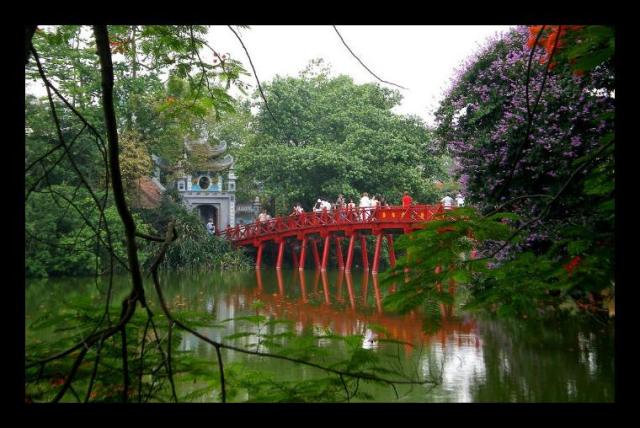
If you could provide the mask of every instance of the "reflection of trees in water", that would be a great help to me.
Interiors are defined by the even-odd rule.
[[[474,401],[526,401],[530,402],[597,401],[610,401],[614,400],[613,381],[614,370],[613,355],[613,336],[609,334],[596,334],[592,331],[595,327],[585,325],[573,320],[562,320],[560,325],[547,321],[505,319],[497,321],[485,320],[479,322],[479,327],[485,346],[483,346],[486,371],[485,381],[475,384]],[[592,355],[591,359],[581,356]]]
[[[255,273],[225,281],[227,286],[211,289],[211,275],[198,276],[196,283],[184,279],[170,286],[173,298],[180,294],[179,302],[191,302],[185,309],[204,310],[213,295],[212,319],[219,320],[251,312],[251,304],[258,299],[266,304],[260,312],[273,318],[293,320],[291,331],[299,335],[310,333],[314,328],[344,335],[362,335],[364,341],[368,328],[376,339],[384,337],[371,329],[370,325],[379,325],[387,329],[389,338],[413,343],[416,347],[403,346],[397,364],[414,364],[421,375],[442,377],[442,385],[423,398],[430,401],[546,401],[612,401],[614,397],[613,335],[608,329],[602,333],[601,326],[589,326],[573,320],[563,320],[555,323],[531,320],[459,318],[442,318],[441,323],[436,323],[431,334],[423,334],[423,314],[417,313],[400,316],[381,313],[376,302],[376,293],[382,299],[385,293],[368,277],[367,299],[363,299],[362,278],[341,276],[328,278],[329,304],[325,303],[327,295],[321,273],[300,276],[298,272],[280,274],[282,286],[277,283],[278,275],[265,271],[263,287],[255,288]],[[206,329],[208,337],[219,340],[241,327],[229,321],[224,329]],[[277,325],[263,331],[272,334],[284,331],[285,325]],[[202,348],[200,355],[214,357],[212,349]],[[242,358],[230,352],[227,357],[230,362]],[[243,331],[250,331],[250,326],[242,325]],[[182,340],[189,340],[186,334]]]

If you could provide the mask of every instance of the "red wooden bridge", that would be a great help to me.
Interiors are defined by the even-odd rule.
[[[363,269],[368,270],[369,266],[365,235],[370,233],[376,237],[372,273],[377,273],[383,236],[387,241],[391,266],[395,266],[395,254],[393,246],[393,233],[407,233],[423,228],[425,223],[433,219],[434,215],[444,212],[442,205],[413,205],[409,207],[394,206],[390,207],[345,209],[317,212],[304,212],[300,214],[274,218],[268,221],[235,226],[221,231],[219,235],[239,246],[253,246],[257,248],[256,268],[260,269],[265,242],[273,241],[279,246],[275,269],[281,269],[283,261],[285,247],[288,242],[292,250],[293,266],[304,270],[308,242],[310,244],[316,266],[320,271],[326,271],[329,259],[329,253],[332,241],[335,245],[338,268],[350,273],[352,265],[355,241],[359,238],[361,248]],[[348,239],[346,263],[343,257],[342,244],[343,239]],[[318,250],[318,241],[324,241],[321,259]],[[299,243],[300,251],[298,255],[296,243]]]

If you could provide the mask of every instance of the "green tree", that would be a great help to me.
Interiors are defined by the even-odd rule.
[[[279,197],[285,211],[292,203],[299,201],[308,208],[319,197],[333,199],[340,193],[355,199],[363,192],[384,195],[391,203],[398,203],[404,190],[410,191],[418,202],[433,203],[436,196],[432,178],[441,172],[438,153],[432,145],[429,131],[418,117],[396,115],[390,110],[401,101],[400,93],[372,84],[356,85],[349,76],[331,77],[322,61],[315,61],[296,78],[279,76],[264,86],[268,106],[261,101],[255,123],[256,136],[238,151],[238,168],[241,174],[263,184],[265,197]]]

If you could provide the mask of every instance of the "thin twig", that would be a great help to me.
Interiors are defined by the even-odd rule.
[[[265,107],[274,123],[281,132],[286,135],[288,142],[294,141],[293,140],[290,135],[284,129],[279,122],[275,117],[270,108],[266,97],[263,90],[255,68],[250,55],[247,49],[238,33],[229,25],[227,26],[234,34],[241,44],[246,54],[252,69],[258,86],[259,92],[265,104]]]
[[[41,156],[31,163],[25,169],[25,174],[36,164],[44,159],[50,155],[57,150],[63,147],[63,143],[57,143],[54,147],[50,149]],[[69,144],[69,149],[82,132],[87,128],[85,124],[81,129],[74,137]]]
[[[402,86],[382,79],[378,76],[365,65],[360,59],[351,49],[345,41],[335,25],[332,25],[333,28],[338,35],[340,39],[345,46],[354,58],[356,58],[359,63],[372,75],[381,82],[392,85],[405,90],[408,90],[408,88]]]

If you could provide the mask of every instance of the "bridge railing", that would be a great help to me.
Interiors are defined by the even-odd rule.
[[[219,235],[231,241],[239,241],[286,233],[287,232],[331,226],[385,223],[409,224],[425,222],[431,220],[435,214],[443,212],[443,208],[441,204],[435,205],[413,205],[409,207],[393,206],[388,207],[323,210],[319,212],[305,212],[298,214],[278,217],[262,222],[257,221],[246,225],[238,225],[222,230]]]

